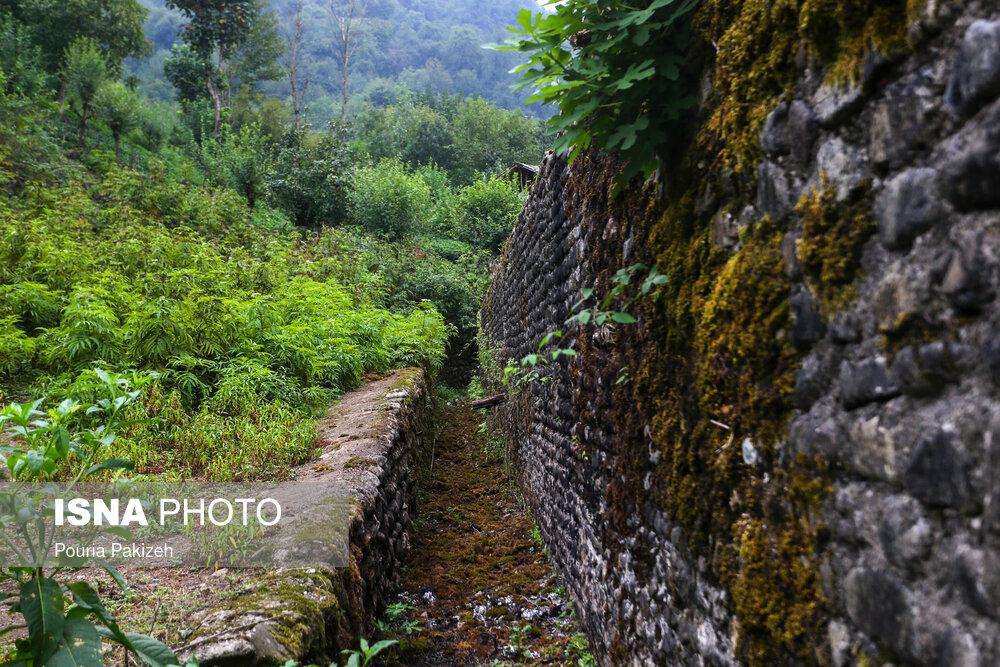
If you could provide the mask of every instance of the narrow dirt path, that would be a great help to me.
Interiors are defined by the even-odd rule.
[[[427,666],[547,664],[588,666],[592,664],[564,592],[544,553],[535,524],[503,469],[502,452],[480,433],[480,416],[464,405],[443,408],[443,428],[434,452],[432,469],[428,462],[422,472],[420,506],[409,559],[405,566],[399,602],[388,610],[383,636],[400,640],[396,664]]]

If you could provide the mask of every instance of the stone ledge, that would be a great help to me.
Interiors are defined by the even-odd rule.
[[[349,476],[350,494],[356,503],[350,526],[350,562],[348,567],[331,570],[312,568],[285,568],[263,573],[241,585],[236,598],[206,612],[186,648],[179,653],[182,664],[194,654],[202,667],[283,665],[288,660],[328,664],[370,631],[373,621],[398,583],[400,563],[408,550],[415,498],[414,458],[423,448],[428,416],[425,407],[428,379],[418,368],[395,372],[376,400],[377,409],[362,411],[377,429],[375,437],[344,442],[335,450],[338,460],[363,454],[374,464]],[[334,433],[337,420],[343,416],[334,409],[320,424],[319,433]],[[339,470],[329,478],[342,483],[344,471]]]

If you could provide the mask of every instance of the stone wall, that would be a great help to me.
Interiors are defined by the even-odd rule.
[[[341,650],[356,647],[357,637],[372,637],[373,624],[398,586],[400,565],[409,548],[409,536],[416,508],[416,458],[424,452],[425,438],[432,437],[425,374],[416,368],[398,372],[388,392],[379,396],[379,405],[366,416],[378,435],[347,441],[333,452],[332,467],[345,468],[355,506],[349,526],[350,566],[332,571],[309,568],[284,568],[248,578],[226,606],[206,612],[191,638],[190,649],[181,655],[182,663],[193,652],[202,667],[281,665],[290,660],[327,665],[341,658]],[[335,438],[341,431],[334,416],[326,429],[322,423],[319,431]],[[364,466],[351,465],[363,454]]]
[[[552,154],[545,159],[483,307],[481,348],[493,381],[508,361],[535,352],[543,335],[561,328],[576,354],[516,393],[498,413],[523,490],[602,665],[856,665],[1000,665],[1000,447],[1000,306],[1000,16],[994,3],[909,3],[900,17],[906,48],[859,58],[853,83],[830,83],[842,61],[791,49],[795,77],[778,92],[757,125],[745,120],[757,138],[749,165],[715,160],[743,149],[716,120],[727,96],[724,77],[754,81],[753,72],[707,67],[699,119],[654,182],[609,201],[614,162],[586,155],[571,166]],[[657,266],[672,282],[632,308],[639,324],[600,329],[563,325],[585,286],[606,294],[614,271],[639,262]],[[711,25],[720,60],[746,15],[768,30],[775,3],[743,3]],[[879,12],[878,2],[851,10]]]

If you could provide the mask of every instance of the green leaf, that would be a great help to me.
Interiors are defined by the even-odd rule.
[[[170,648],[157,640],[147,636],[135,633],[124,633],[131,644],[131,648],[143,662],[154,667],[167,667],[179,665],[179,660]]]
[[[69,446],[70,440],[68,431],[65,427],[59,426],[53,433],[53,440],[55,447],[61,458],[63,458],[69,454]]]
[[[28,627],[32,655],[43,659],[55,652],[61,639],[65,622],[63,596],[59,584],[50,578],[35,577],[23,585],[20,591],[20,609]]]
[[[134,469],[134,464],[130,461],[123,459],[109,459],[101,463],[93,466],[86,471],[85,475],[88,476],[102,470],[117,470],[122,469],[130,471]]]
[[[68,584],[66,587],[71,593],[76,604],[90,611],[95,612],[102,621],[107,624],[109,617],[98,593],[86,582],[80,581]]]
[[[385,649],[396,644],[398,644],[398,640],[383,640],[376,643],[369,648],[366,652],[367,656],[372,656],[376,655]]]
[[[112,577],[122,590],[126,590],[127,586],[123,577],[113,566],[104,559],[96,557],[92,560],[105,570]]]
[[[619,312],[613,312],[610,316],[613,321],[617,323],[626,324],[632,324],[638,321],[631,315],[627,313]]]
[[[518,22],[524,30],[526,32],[531,31],[534,14],[527,8],[522,8],[518,13],[516,18]]]
[[[87,620],[75,617],[66,619],[63,631],[63,638],[56,653],[42,663],[41,667],[95,667],[103,664],[101,653],[101,639],[95,627]]]
[[[41,471],[45,457],[36,450],[28,450],[26,453],[26,459],[30,471],[36,475]]]
[[[131,540],[133,536],[132,531],[126,527],[122,526],[109,526],[104,529],[106,532],[126,540]]]

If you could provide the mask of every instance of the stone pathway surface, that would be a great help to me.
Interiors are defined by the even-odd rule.
[[[392,664],[426,666],[512,665],[517,664],[592,665],[569,603],[542,547],[537,529],[517,490],[504,471],[502,451],[498,445],[490,446],[480,430],[480,416],[465,406],[448,406],[442,411],[442,431],[433,453],[433,467],[428,460],[423,469],[417,522],[397,604],[387,614],[383,636],[401,641]]]

